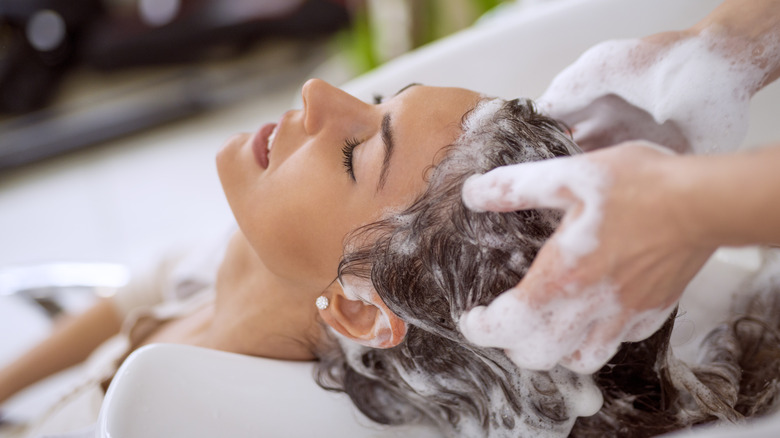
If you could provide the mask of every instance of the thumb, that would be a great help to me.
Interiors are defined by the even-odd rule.
[[[462,314],[459,323],[459,329],[466,339],[477,345],[520,350],[527,350],[523,364],[527,366],[544,346],[534,344],[541,337],[539,331],[546,332],[545,326],[551,322],[546,320],[540,309],[545,307],[550,299],[554,297],[556,291],[550,290],[551,285],[545,281],[545,276],[559,274],[555,271],[562,265],[549,259],[555,255],[542,249],[534,263],[536,270],[532,267],[524,278],[514,287],[505,291],[486,306],[478,306]],[[534,369],[546,369],[546,367],[536,363]],[[550,365],[554,365],[554,360]]]
[[[569,320],[569,313],[562,314],[549,303],[534,305],[526,298],[529,294],[521,288],[526,285],[522,284],[503,293],[487,306],[477,307],[463,314],[459,322],[459,329],[466,339],[475,345],[500,348],[504,349],[508,357],[519,367],[536,370],[549,370],[574,349],[580,337],[580,326],[584,319]]]
[[[505,348],[514,344],[516,339],[528,337],[534,326],[526,323],[534,318],[535,311],[519,296],[521,292],[517,289],[513,288],[501,294],[487,306],[478,306],[464,313],[460,318],[459,327],[463,335],[471,342],[478,345]]]

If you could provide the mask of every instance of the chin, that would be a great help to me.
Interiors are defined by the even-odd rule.
[[[239,157],[242,147],[248,142],[251,137],[251,134],[243,133],[232,135],[223,145],[217,153],[216,158],[217,167],[219,174],[221,180],[222,178],[224,169],[237,164],[236,161]]]
[[[232,203],[231,196],[231,192],[241,188],[243,184],[250,175],[255,165],[250,148],[245,147],[251,138],[251,134],[237,134],[228,139],[216,155],[216,164],[219,179],[229,203]]]

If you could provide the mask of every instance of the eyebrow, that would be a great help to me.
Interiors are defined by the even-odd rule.
[[[395,96],[393,97],[397,96],[402,93],[408,89],[412,87],[422,85],[419,83],[413,82],[403,87],[393,95]]]
[[[395,146],[392,129],[391,128],[391,117],[389,113],[385,113],[381,125],[381,136],[384,146],[385,153],[377,186],[377,192],[381,191],[386,182],[390,162]]]
[[[390,113],[385,113],[381,125],[381,137],[384,145],[385,153],[376,190],[378,192],[382,190],[386,182],[390,163],[395,146],[393,135],[393,131],[391,127],[391,118]],[[412,87],[422,85],[418,83],[410,83],[402,88],[393,95],[397,96]]]

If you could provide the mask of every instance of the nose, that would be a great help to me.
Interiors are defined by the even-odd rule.
[[[310,79],[302,86],[302,92],[304,115],[304,128],[307,134],[312,135],[320,131],[328,122],[349,121],[354,122],[356,117],[368,113],[364,110],[371,106],[320,79]]]

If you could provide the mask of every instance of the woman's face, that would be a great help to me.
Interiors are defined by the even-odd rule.
[[[276,275],[304,287],[323,289],[334,279],[346,235],[358,227],[379,219],[386,210],[407,206],[425,187],[424,172],[437,161],[437,153],[459,136],[462,116],[477,104],[481,95],[464,89],[412,86],[377,105],[368,104],[320,80],[310,80],[302,87],[303,110],[287,111],[278,123],[264,126],[255,134],[238,135],[229,140],[217,156],[219,175],[228,201],[242,231],[266,267]]]

